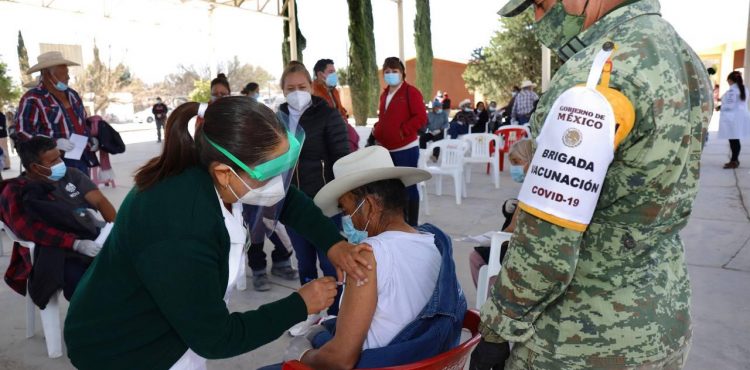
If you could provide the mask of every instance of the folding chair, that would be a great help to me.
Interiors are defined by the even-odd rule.
[[[477,288],[476,307],[480,310],[485,301],[486,301],[489,289],[489,282],[491,277],[498,275],[501,269],[501,263],[500,259],[502,246],[503,242],[510,240],[512,234],[505,232],[495,232],[492,237],[488,264],[481,267],[479,271],[477,283]]]

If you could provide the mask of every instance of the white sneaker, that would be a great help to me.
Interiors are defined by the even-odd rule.
[[[306,320],[297,324],[293,326],[288,330],[291,335],[297,337],[306,335],[309,331],[311,327],[317,324],[320,320],[322,316],[320,313],[316,314],[308,315]]]

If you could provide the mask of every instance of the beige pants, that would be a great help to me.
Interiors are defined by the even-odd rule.
[[[4,167],[7,168],[11,168],[11,163],[9,147],[8,143],[9,139],[6,137],[4,138],[0,138],[0,147],[2,147],[4,155]]]
[[[573,360],[567,363],[562,363],[553,359],[548,358],[530,350],[521,344],[514,345],[509,359],[506,361],[505,370],[556,370],[560,369],[573,370],[678,370],[682,369],[686,361],[689,351],[690,343],[672,353],[662,360],[657,361],[635,366],[628,366],[618,365],[616,359],[608,363],[602,359],[593,363],[587,359],[582,357],[578,360]]]

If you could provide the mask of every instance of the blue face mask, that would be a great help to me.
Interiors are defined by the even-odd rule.
[[[338,82],[338,77],[336,72],[331,72],[326,78],[326,85],[329,87],[333,87],[337,86]]]
[[[368,234],[366,230],[369,223],[369,219],[365,226],[365,230],[363,231],[355,228],[352,220],[352,216],[361,208],[364,203],[364,199],[362,201],[352,214],[353,215],[346,215],[342,217],[342,225],[343,231],[349,242],[353,244],[360,244],[364,240],[368,238]]]
[[[52,172],[51,173],[47,178],[53,181],[57,181],[64,177],[66,173],[66,166],[64,162],[59,162],[61,163],[56,164],[49,168],[39,165],[42,167],[50,170]]]
[[[514,181],[519,183],[523,183],[524,179],[525,179],[524,166],[522,165],[511,165],[510,168],[510,172],[511,176]]]
[[[443,110],[441,109],[439,109],[435,111],[437,114],[442,114],[443,112]]]
[[[384,80],[387,85],[392,86],[396,86],[400,84],[401,80],[401,74],[396,72],[396,73],[391,72],[393,73],[385,73],[384,76]]]

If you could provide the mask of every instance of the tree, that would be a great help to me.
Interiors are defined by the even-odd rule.
[[[519,85],[522,80],[527,79],[538,84],[541,82],[541,46],[533,32],[534,20],[532,11],[527,11],[520,15],[512,18],[504,18],[500,20],[501,30],[497,31],[490,41],[489,45],[474,51],[463,77],[469,89],[481,91],[488,100],[506,101],[510,99],[512,86]],[[552,56],[552,72],[556,71],[560,64],[559,58]]]
[[[432,96],[432,92],[433,78],[432,73],[433,53],[431,39],[431,25],[429,0],[416,0],[416,16],[414,21],[416,54],[416,86],[422,92],[423,96],[428,97]]]
[[[31,76],[26,73],[29,68],[28,56],[24,41],[22,35],[21,31],[19,29],[18,35],[18,39],[17,50],[19,62],[19,66],[21,77],[21,81],[23,85],[31,81]]]
[[[284,10],[283,15],[288,19],[283,21],[284,40],[282,43],[282,55],[284,66],[286,66],[291,60],[291,55],[290,50],[291,46],[288,16],[289,18],[289,7],[287,6]],[[303,36],[299,27],[299,14],[296,0],[294,0],[295,13],[296,19],[296,32],[297,54],[297,61],[302,62],[303,60],[303,51],[306,47],[306,38]]]
[[[198,80],[194,82],[194,87],[193,91],[189,95],[190,101],[201,102],[209,102],[210,98],[210,80]]]
[[[84,91],[90,93],[94,93],[94,109],[93,114],[103,114],[110,102],[114,99],[109,93],[120,92],[125,87],[130,84],[132,77],[127,66],[119,62],[115,68],[111,68],[110,63],[105,64],[101,61],[98,47],[94,43],[94,61],[86,67],[83,75],[84,87]]]
[[[187,66],[179,64],[177,73],[172,73],[166,76],[163,84],[167,90],[171,92],[172,95],[185,97],[191,93],[195,87],[195,82],[199,80],[210,80],[210,68],[206,66],[201,67]]]
[[[380,78],[378,74],[378,66],[377,62],[374,32],[374,24],[373,19],[372,4],[371,0],[363,0],[364,9],[365,31],[370,52],[368,60],[369,64],[370,86],[371,95],[370,96],[370,103],[369,116],[377,116],[377,111],[379,107],[380,85]]]
[[[7,64],[1,61],[0,62],[0,110],[6,106],[12,106],[18,104],[19,99],[21,95],[21,91],[19,87],[14,84],[10,76],[7,75]]]
[[[350,44],[349,56],[350,64],[348,69],[349,73],[349,82],[351,89],[353,112],[355,119],[356,125],[362,126],[366,125],[368,114],[370,108],[371,88],[371,77],[369,71],[369,61],[371,49],[368,44],[366,32],[366,23],[364,13],[364,0],[347,0],[349,11],[349,16],[350,22],[348,32]]]
[[[224,71],[230,83],[232,92],[239,92],[248,82],[256,82],[261,86],[265,86],[269,82],[276,80],[269,72],[262,68],[254,66],[250,64],[240,62],[236,55],[232,60],[219,64],[218,70]]]

